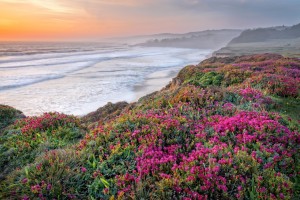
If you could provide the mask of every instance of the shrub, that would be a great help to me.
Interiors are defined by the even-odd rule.
[[[22,112],[13,108],[9,106],[4,105],[0,105],[0,135],[2,130],[3,129],[8,126],[14,123],[14,121],[20,118],[26,117],[22,114]]]
[[[82,199],[84,193],[87,189],[87,182],[84,180],[88,178],[80,166],[79,155],[73,150],[65,149],[67,150],[52,150],[46,152],[35,159],[34,163],[14,172],[8,176],[4,184],[9,184],[9,182],[15,182],[15,185],[9,186],[10,190],[8,191],[5,190],[1,191],[2,198],[27,199],[58,199],[56,198],[65,199]]]
[[[64,147],[75,142],[83,136],[83,131],[80,124],[79,119],[75,117],[57,113],[46,113],[39,117],[28,117],[17,121],[10,128],[6,130],[0,141],[0,164],[1,178],[4,178],[5,175],[17,167],[22,167],[28,163],[32,162],[36,156],[46,150]]]
[[[201,86],[206,87],[211,85],[216,86],[220,86],[222,82],[223,78],[223,75],[215,72],[209,72],[205,73],[198,73],[189,80],[186,82],[197,86]]]

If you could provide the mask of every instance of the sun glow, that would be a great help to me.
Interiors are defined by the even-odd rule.
[[[24,1],[12,0],[0,0],[0,40],[48,40],[67,39],[87,37],[93,37],[105,32],[103,26],[97,26],[100,22],[98,19],[90,15],[83,9],[58,3],[58,1],[50,0],[45,1],[31,0]],[[102,24],[110,24],[109,20]]]

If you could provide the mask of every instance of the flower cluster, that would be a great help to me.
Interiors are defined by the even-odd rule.
[[[194,199],[199,199],[211,196],[228,197],[229,193],[241,198],[246,195],[246,188],[250,187],[254,180],[256,185],[258,180],[255,176],[264,178],[271,173],[276,173],[280,179],[275,182],[281,186],[274,192],[268,183],[262,182],[254,192],[261,198],[268,198],[272,196],[278,198],[282,195],[291,196],[292,189],[291,185],[291,181],[288,177],[297,177],[297,172],[295,166],[297,161],[293,159],[299,152],[293,148],[299,148],[300,136],[298,132],[293,132],[278,122],[279,116],[270,116],[266,113],[248,112],[238,112],[235,116],[227,117],[216,115],[212,116],[208,119],[203,119],[191,124],[184,124],[190,129],[189,134],[194,134],[187,136],[180,122],[170,124],[167,129],[174,130],[178,130],[181,134],[177,134],[171,131],[168,135],[162,134],[145,148],[141,156],[136,158],[136,172],[132,174],[135,178],[137,184],[141,183],[146,187],[154,187],[155,181],[165,179],[171,183],[171,190],[177,191],[176,196],[188,197]],[[136,190],[136,188],[129,187],[130,183],[120,188]],[[169,118],[171,116],[159,116],[161,120],[159,124],[163,124],[165,117]],[[180,140],[180,136],[185,137],[184,143]],[[276,169],[277,171],[270,171],[270,169]],[[199,128],[198,124],[202,124]]]
[[[45,113],[41,116],[37,117],[28,117],[24,119],[20,120],[19,120],[15,123],[15,127],[22,127],[21,130],[23,134],[27,134],[31,133],[40,132],[50,129],[54,129],[60,126],[64,126],[70,124],[79,125],[79,121],[77,118],[63,114],[59,113]]]
[[[38,154],[36,150],[38,149],[42,151],[65,146],[81,138],[83,134],[82,126],[79,119],[73,116],[57,113],[46,113],[38,117],[29,117],[18,120],[10,127],[9,131],[5,132],[1,140],[0,157],[1,155],[0,164],[0,170],[6,172],[11,171],[18,167],[22,167],[29,163],[31,163]]]
[[[262,92],[258,90],[256,90],[252,88],[248,87],[249,88],[241,89],[239,93],[246,101],[251,101],[262,98],[263,96]]]

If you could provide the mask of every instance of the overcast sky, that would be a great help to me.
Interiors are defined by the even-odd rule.
[[[258,27],[264,27],[280,25],[291,25],[300,23],[300,0],[0,0],[0,40],[63,39],[78,39],[136,35],[169,32],[185,32],[211,29],[234,28],[241,28],[239,29]]]

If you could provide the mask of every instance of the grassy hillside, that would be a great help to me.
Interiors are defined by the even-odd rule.
[[[1,176],[0,199],[186,199],[299,199],[300,189],[300,89],[300,60],[272,54],[224,58],[214,57],[204,61],[198,65],[185,67],[171,83],[159,92],[145,96],[135,103],[128,105],[124,103],[114,106],[110,104],[106,107],[81,119],[75,117],[57,113],[46,113],[42,116],[20,119],[11,124],[7,124],[0,137],[0,168]]]
[[[290,57],[300,57],[300,36],[299,38],[291,39],[279,39],[269,40],[262,42],[237,43],[228,44],[227,46],[222,48],[215,52],[214,51],[214,55],[219,56],[235,56],[248,55],[264,53],[275,53]]]
[[[239,36],[231,40],[228,45],[220,49],[213,54],[219,56],[235,56],[256,54],[265,53],[275,53],[280,54],[285,56],[300,57],[300,24],[289,27],[277,27],[265,28],[251,29],[243,31]]]
[[[230,42],[231,44],[236,43],[244,43],[259,42],[263,42],[272,39],[292,39],[299,38],[300,36],[300,24],[299,24],[289,27],[280,27],[262,28],[246,30],[242,32],[239,36],[235,38]]]

